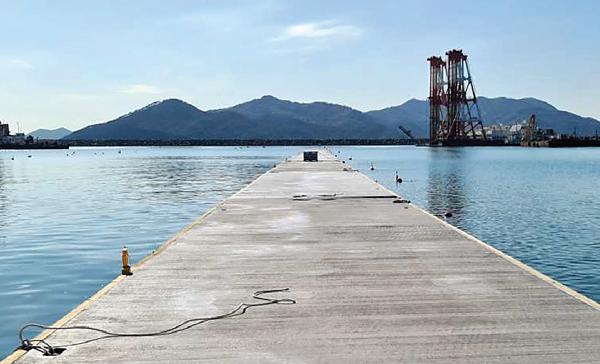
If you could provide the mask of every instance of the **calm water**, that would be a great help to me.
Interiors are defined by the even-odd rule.
[[[352,157],[352,165],[413,202],[440,216],[450,209],[453,215],[448,221],[499,249],[588,296],[600,301],[600,148],[559,149],[506,147],[494,148],[432,148],[408,147],[337,147],[342,158]],[[395,183],[395,171],[405,180],[400,186]],[[375,171],[369,171],[369,162],[374,163]]]
[[[16,332],[22,324],[32,321],[50,323],[59,318],[118,274],[120,247],[128,245],[134,261],[146,255],[214,204],[235,192],[284,157],[299,152],[301,147],[243,148],[78,148],[67,151],[0,152],[0,331],[0,358],[17,346]],[[600,300],[600,205],[596,200],[600,186],[600,149],[568,149],[478,148],[454,149],[407,147],[338,147],[342,158],[353,157],[351,164],[421,206],[437,214],[451,210],[454,216],[449,221],[500,249],[589,296]],[[394,179],[396,169],[405,181],[397,186]],[[369,162],[375,163],[376,171],[369,171]]]
[[[28,322],[52,323],[119,274],[120,248],[128,245],[133,262],[148,254],[216,203],[232,194],[285,157],[298,153],[299,147],[257,148],[75,148],[68,151],[0,151],[0,278],[0,359],[17,346],[16,333],[20,326]]]

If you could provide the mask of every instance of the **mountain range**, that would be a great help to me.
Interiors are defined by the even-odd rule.
[[[378,110],[363,112],[346,106],[323,102],[301,103],[284,100],[271,96],[263,97],[224,109],[203,111],[181,100],[171,99],[156,102],[110,121],[86,127],[63,137],[70,140],[165,140],[188,139],[368,139],[403,138],[398,125],[410,130],[416,138],[425,138],[428,134],[428,101],[412,99],[400,105]],[[544,101],[532,98],[516,99],[478,97],[484,125],[513,123],[525,120],[532,114],[536,114],[538,125],[542,128],[550,128],[560,133],[571,134],[576,130],[578,135],[593,135],[600,126],[600,121],[559,110]]]
[[[71,131],[65,128],[61,127],[62,128],[52,129],[53,130],[47,129],[38,129],[28,134],[36,139],[49,140],[56,140],[61,139],[68,135],[72,133]]]

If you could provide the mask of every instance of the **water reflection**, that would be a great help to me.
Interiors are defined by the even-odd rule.
[[[427,209],[436,215],[443,216],[449,213],[447,217],[451,223],[460,226],[464,215],[464,210],[467,206],[468,202],[463,170],[465,163],[466,156],[463,149],[433,148],[429,148],[429,158],[443,163],[428,163],[427,194]]]
[[[499,147],[446,148],[346,147],[343,152],[354,157],[352,165],[372,162],[379,167],[376,171],[364,171],[374,177],[386,170],[401,170],[407,181],[396,187],[385,178],[379,181],[436,214],[442,214],[450,207],[454,214],[448,221],[497,248],[584,294],[600,301],[600,266],[598,256],[600,229],[600,206],[597,202],[598,184],[600,177],[600,148],[547,149]]]
[[[216,199],[224,197],[223,191],[229,191],[229,186],[238,184],[242,181],[250,180],[256,175],[257,171],[265,168],[264,160],[241,157],[231,157],[227,158],[198,156],[169,156],[142,160],[134,166],[129,165],[121,166],[122,172],[119,174],[129,176],[122,181],[126,186],[125,191],[135,190],[144,192],[143,197],[146,202],[164,201],[164,194],[170,195],[168,202],[191,202],[198,199],[202,193],[213,193],[212,198]]]

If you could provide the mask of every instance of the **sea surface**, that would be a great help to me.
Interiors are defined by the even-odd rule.
[[[120,250],[127,245],[133,263],[147,255],[218,202],[233,194],[287,156],[296,154],[302,147],[247,148],[243,147],[129,147],[125,148],[72,148],[68,150],[0,151],[0,360],[18,345],[17,331],[24,323],[33,322],[51,324],[98,290],[120,273]]]
[[[583,294],[600,301],[600,148],[560,148],[484,147],[452,148],[434,148],[409,146],[383,147],[340,147],[335,149],[343,159],[353,158],[352,165],[399,194],[441,218],[449,211],[452,215],[447,221]],[[396,170],[403,181],[400,185],[395,182]],[[375,169],[370,171],[371,162]]]
[[[134,262],[148,254],[215,204],[234,193],[279,161],[304,149],[300,147],[158,147],[130,148],[73,148],[67,151],[0,151],[0,359],[18,346],[17,331],[26,322],[52,323],[118,275],[120,267],[120,249],[126,245]],[[331,147],[340,158],[420,206],[440,216],[451,213],[447,221],[584,294],[600,301],[600,148],[562,149],[504,147],[500,148],[432,148],[408,146],[372,147]],[[395,182],[396,171],[403,180],[400,185]]]

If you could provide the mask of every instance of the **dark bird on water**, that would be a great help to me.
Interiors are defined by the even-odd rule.
[[[398,171],[396,171],[395,179],[398,184],[403,182],[402,178],[400,176],[399,178]]]
[[[373,171],[375,170],[375,168],[372,162],[370,164],[370,170]]]

